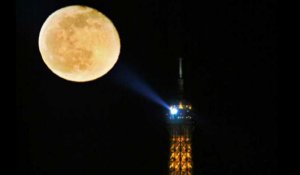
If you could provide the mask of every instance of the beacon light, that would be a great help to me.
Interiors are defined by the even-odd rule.
[[[178,109],[176,107],[172,106],[170,108],[170,112],[172,115],[176,115],[178,113]]]

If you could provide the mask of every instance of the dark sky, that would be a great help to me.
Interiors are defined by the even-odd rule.
[[[165,121],[166,109],[126,87],[126,83],[117,81],[127,76],[118,72],[123,66],[127,67],[156,92],[168,103],[176,97],[177,69],[178,56],[184,57],[184,72],[186,93],[198,115],[198,124],[193,133],[193,154],[195,175],[277,175],[277,103],[278,99],[277,60],[277,1],[247,1],[229,0],[189,2],[184,0],[165,1],[161,0],[63,0],[16,0],[17,66],[17,174],[24,175],[118,175],[122,174],[141,175],[168,175],[168,155],[169,137]],[[42,24],[51,13],[62,7],[74,4],[82,4],[98,9],[111,19],[118,30],[121,40],[121,52],[118,63],[107,75],[94,81],[82,84],[74,83],[62,79],[52,73],[43,62],[38,49],[38,35]],[[127,82],[128,85],[136,82]]]

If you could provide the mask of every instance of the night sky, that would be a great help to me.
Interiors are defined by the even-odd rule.
[[[186,95],[192,104],[197,116],[198,123],[193,134],[193,155],[195,175],[277,175],[277,103],[278,99],[277,60],[277,10],[278,6],[276,1],[247,1],[229,0],[188,2],[184,0],[165,1],[161,0],[63,0],[16,0],[17,66],[17,175],[118,175],[122,174],[139,175],[168,175],[169,136],[165,118],[167,110],[129,87],[138,83],[126,73],[120,71],[126,69],[135,75],[169,104],[176,98],[178,57],[184,57],[184,74]],[[86,5],[101,11],[112,20],[119,33],[121,41],[121,51],[118,62],[108,74],[94,81],[86,83],[75,83],[59,78],[48,69],[42,60],[38,47],[38,39],[40,28],[48,16],[57,9],[74,4]]]

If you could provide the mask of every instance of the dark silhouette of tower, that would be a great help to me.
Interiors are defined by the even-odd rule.
[[[168,119],[167,119],[170,135],[170,147],[169,168],[169,175],[193,175],[192,147],[192,134],[194,123],[191,104],[185,99],[184,94],[184,85],[182,63],[182,57],[179,60],[179,73],[178,86],[179,84],[178,91],[178,99],[170,106],[170,110],[168,116],[167,114]]]

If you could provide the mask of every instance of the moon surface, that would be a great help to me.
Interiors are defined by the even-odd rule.
[[[66,80],[77,82],[85,82],[94,80],[106,74],[110,70],[111,70],[117,61],[120,53],[120,39],[117,31],[112,22],[102,13],[92,8],[84,6],[75,5],[73,6],[67,6],[56,11],[49,16],[44,23],[40,31],[39,38],[39,49],[43,60],[47,66],[53,73]]]

